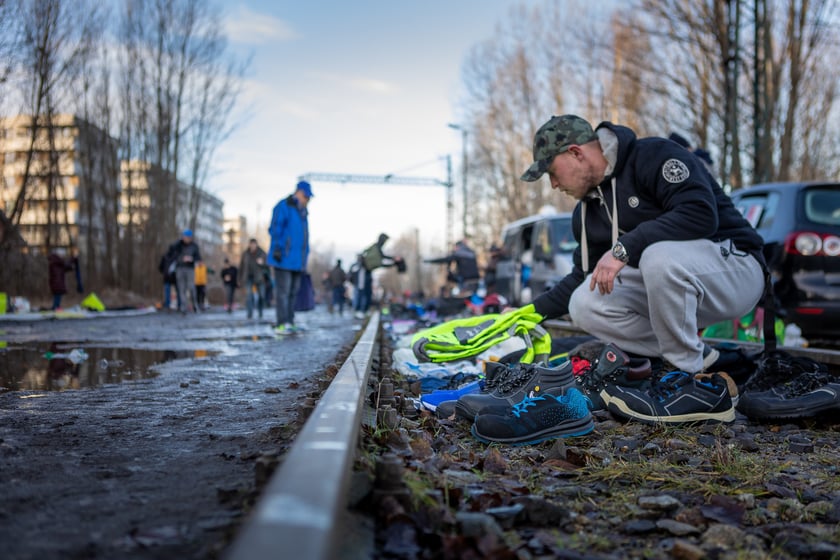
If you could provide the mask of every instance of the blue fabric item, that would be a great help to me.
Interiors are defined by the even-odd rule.
[[[277,203],[273,210],[272,218],[268,231],[271,237],[270,249],[267,253],[267,264],[275,268],[293,271],[306,271],[309,252],[309,242],[308,213],[306,208],[300,205],[297,199],[293,196],[288,196]]]
[[[182,235],[184,237],[193,237],[193,234],[192,230],[188,229],[184,229],[186,230],[183,230]]]
[[[457,389],[451,390],[441,389],[432,391],[431,393],[421,395],[420,400],[422,406],[429,410],[434,411],[441,402],[456,400],[461,396],[467,394],[480,392],[484,385],[484,380],[476,380]]]

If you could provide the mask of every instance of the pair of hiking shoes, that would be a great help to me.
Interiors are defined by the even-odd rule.
[[[757,420],[782,420],[814,417],[819,414],[840,411],[840,378],[831,375],[826,364],[801,356],[794,356],[782,350],[776,350],[763,354],[758,360],[756,370],[744,383],[737,409],[749,418]]]
[[[536,443],[552,438],[584,435],[594,430],[593,411],[607,410],[621,418],[651,423],[677,423],[701,421],[715,421],[728,422],[734,420],[733,394],[737,396],[737,386],[724,373],[703,373],[694,375],[678,371],[670,372],[657,379],[653,377],[650,359],[633,358],[613,344],[599,343],[597,357],[591,360],[579,355],[558,365],[488,363],[483,387],[461,395],[456,400],[442,401],[436,407],[437,416],[447,418],[454,415],[473,423],[471,434],[481,441],[520,445]]]

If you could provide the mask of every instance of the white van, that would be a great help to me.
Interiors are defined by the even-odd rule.
[[[572,232],[572,213],[559,213],[554,209],[549,207],[542,210],[539,214],[520,219],[505,226],[502,231],[503,247],[503,254],[496,267],[496,292],[505,297],[513,306],[520,306],[531,302],[533,298],[552,287],[572,270],[573,262],[573,254],[578,245]]]

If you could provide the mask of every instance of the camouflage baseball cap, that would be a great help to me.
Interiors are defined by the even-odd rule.
[[[534,162],[520,178],[524,181],[532,182],[538,180],[547,170],[552,160],[555,156],[564,152],[572,145],[582,145],[598,138],[591,126],[587,121],[575,115],[564,115],[560,116],[554,116],[539,129],[535,135],[533,151]]]

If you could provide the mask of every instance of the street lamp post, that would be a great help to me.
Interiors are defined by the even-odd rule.
[[[468,195],[467,180],[468,172],[467,149],[467,136],[468,132],[466,128],[461,125],[449,122],[448,127],[461,132],[462,144],[462,229],[463,239],[467,239],[468,235],[467,216],[467,205]]]

